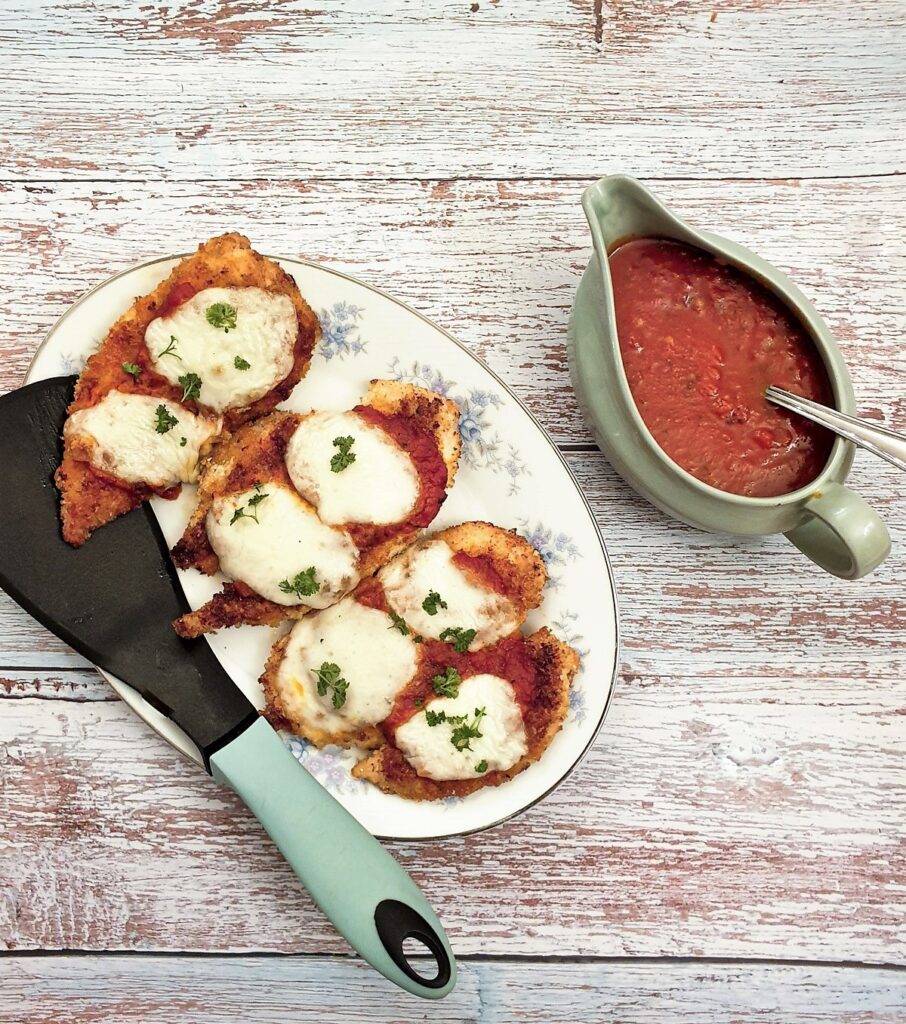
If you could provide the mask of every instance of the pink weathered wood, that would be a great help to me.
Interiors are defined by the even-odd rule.
[[[17,386],[41,337],[79,294],[119,269],[227,229],[242,229],[265,251],[320,260],[387,289],[450,329],[506,379],[562,444],[603,528],[617,576],[625,638],[620,687],[609,721],[586,762],[547,802],[490,834],[394,849],[438,905],[460,954],[530,955],[534,962],[465,963],[458,992],[440,1008],[413,1003],[352,960],[248,814],[138,722],[80,659],[0,595],[0,948],[0,1021],[410,1020],[544,1020],[807,1024],[903,1020],[903,973],[875,968],[777,965],[776,958],[906,964],[903,741],[906,737],[906,590],[902,574],[903,482],[893,469],[860,454],[850,481],[886,518],[896,541],[891,561],[865,582],[846,584],[814,571],[781,537],[759,541],[707,536],[671,522],[632,494],[590,444],[570,387],[565,355],[566,317],[590,247],[577,198],[589,180],[613,170],[639,174],[692,223],[734,237],[792,274],[824,314],[850,363],[862,414],[906,430],[903,128],[906,94],[902,47],[906,8],[899,0],[716,0],[706,5],[629,0],[428,2],[350,0],[107,5],[16,0],[0,6],[0,277],[3,301],[0,392]],[[213,953],[202,958],[15,955],[57,949]],[[550,956],[658,957],[653,962],[551,963]],[[224,951],[330,954],[309,959],[219,957]],[[675,957],[758,957],[760,964],[681,963]]]
[[[438,322],[489,362],[530,406],[560,442],[590,442],[570,386],[565,351],[566,326],[574,292],[589,256],[590,239],[578,199],[590,178],[576,181],[420,182],[80,183],[0,186],[0,273],[5,284],[4,358],[0,367],[0,389],[19,385],[33,351],[53,323],[79,295],[111,275],[149,257],[191,249],[202,239],[231,227],[245,231],[263,251],[324,262],[384,288]],[[901,271],[906,223],[906,185],[902,176],[856,180],[723,182],[673,181],[652,186],[688,221],[744,243],[792,275],[821,311],[849,359],[862,413],[906,430],[901,310],[906,306],[906,279]]]
[[[656,177],[778,177],[893,173],[903,169],[902,125],[904,97],[901,40],[906,23],[903,5],[893,0],[787,0],[713,0],[706,4],[636,0],[540,0],[469,3],[335,0],[312,7],[309,0],[96,4],[87,0],[36,4],[15,0],[0,9],[0,57],[5,87],[0,93],[0,161],[4,177],[22,179],[212,179],[597,175],[616,168]]]
[[[786,678],[701,678],[692,667],[690,674],[624,679],[610,719],[584,765],[559,790],[523,816],[488,833],[444,842],[392,846],[436,904],[460,953],[746,957],[901,962],[903,954],[903,812],[897,737],[902,737],[903,680],[854,689],[847,680],[820,680],[815,691]],[[3,839],[0,867],[0,935],[9,949],[50,948],[339,952],[345,947],[299,889],[289,869],[242,806],[149,732],[120,702],[22,699],[3,700],[0,718],[0,818],[16,824]]]

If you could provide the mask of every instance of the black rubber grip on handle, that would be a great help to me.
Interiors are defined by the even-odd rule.
[[[385,899],[376,907],[374,917],[378,934],[387,952],[397,966],[411,979],[429,988],[441,988],[449,982],[451,975],[451,964],[446,948],[432,928],[419,913],[400,901]],[[438,972],[434,978],[427,978],[416,972],[410,964],[403,949],[404,940],[412,938],[425,945],[436,960]]]

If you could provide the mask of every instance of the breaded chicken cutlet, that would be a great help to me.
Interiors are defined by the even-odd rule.
[[[527,638],[518,631],[529,611],[539,605],[547,575],[541,558],[525,538],[487,523],[471,521],[419,540],[336,605],[303,619],[275,645],[261,679],[267,702],[265,714],[276,727],[286,728],[319,746],[333,744],[377,750],[358,764],[354,774],[399,795],[421,800],[462,794],[504,781],[538,758],[560,727],[568,702],[569,685],[578,665],[578,655],[544,629]]]
[[[194,568],[209,574],[221,569],[231,579],[207,604],[176,621],[177,632],[188,637],[239,624],[273,625],[334,603],[410,543],[434,519],[454,479],[459,457],[458,407],[451,400],[411,384],[394,381],[373,381],[361,404],[346,412],[276,413],[240,429],[205,461],[201,474],[198,503],[183,536],[172,552],[179,568]]]
[[[221,433],[267,413],[286,397],[306,372],[320,332],[319,321],[290,277],[275,263],[253,251],[247,238],[231,232],[204,243],[149,294],[140,298],[115,322],[79,377],[64,429],[64,454],[55,478],[61,497],[63,539],[77,547],[86,541],[93,530],[155,495],[176,498],[182,484],[196,481],[198,462]]]

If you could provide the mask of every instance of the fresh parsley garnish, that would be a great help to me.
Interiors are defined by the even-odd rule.
[[[333,446],[339,449],[337,453],[332,456],[330,463],[332,472],[339,473],[353,463],[356,459],[356,454],[351,451],[354,441],[353,436],[340,436],[333,439]]]
[[[443,630],[440,634],[439,639],[451,644],[457,653],[465,653],[468,649],[476,635],[476,629],[470,629],[467,630],[460,627],[451,627]]]
[[[447,604],[436,591],[431,590],[421,605],[428,615],[433,616],[437,614],[439,608],[447,609]]]
[[[470,744],[472,739],[477,739],[482,737],[479,727],[481,720],[486,714],[486,708],[475,708],[473,721],[469,721],[466,715],[449,716],[443,711],[426,710],[425,715],[428,726],[433,727],[445,722],[453,726],[450,738],[452,745],[460,752],[472,749]]]
[[[242,518],[250,518],[259,524],[257,506],[267,498],[270,494],[261,491],[261,485],[256,483],[255,488],[256,493],[249,499],[246,506],[240,506],[236,508],[230,521],[230,526]],[[284,589],[281,582],[281,589]]]
[[[236,328],[237,320],[237,309],[228,303],[215,303],[207,308],[206,313],[207,322],[212,326],[218,329],[223,329],[226,334],[231,330]]]
[[[171,335],[169,344],[167,346],[162,352],[160,352],[157,358],[159,359],[169,355],[181,361],[181,358],[175,349],[178,340],[175,336]]]
[[[476,708],[474,721],[470,723],[462,715],[462,720],[453,730],[451,736],[451,742],[458,751],[472,750],[470,743],[471,739],[481,738],[482,734],[478,728],[481,720],[486,714],[486,708]]]
[[[187,438],[183,435],[180,439],[180,447],[185,447],[187,444]]]
[[[156,408],[155,412],[156,418],[155,428],[156,432],[162,434],[166,433],[170,430],[178,423],[178,419],[174,415],[170,414],[165,405],[159,404]]]
[[[475,765],[475,769],[476,773],[485,773],[488,769],[488,761],[485,759],[483,759]]]
[[[413,702],[414,706],[418,708],[423,707],[424,703],[424,698],[416,698]]]
[[[448,667],[443,674],[438,674],[432,677],[432,685],[434,692],[440,696],[454,698],[458,696],[459,691],[459,687],[462,681],[460,673],[454,667]]]
[[[409,628],[404,618],[391,609],[390,611],[390,616],[392,620],[392,625],[388,628],[392,629],[395,628],[404,636],[409,634]]]
[[[316,670],[312,670],[317,679],[317,691],[319,696],[326,696],[328,690],[332,690],[332,704],[335,709],[341,708],[345,704],[348,682],[340,676],[339,666],[334,663],[325,662]]]
[[[234,359],[234,364],[235,368],[239,370],[244,371],[249,369],[251,365],[248,361],[241,356],[237,354]]]
[[[281,591],[288,594],[294,593],[301,598],[311,596],[321,590],[316,578],[316,570],[314,566],[310,566],[309,568],[297,574],[292,580],[286,579],[282,580],[279,585]]]
[[[178,382],[184,389],[182,401],[194,400],[198,400],[200,396],[200,391],[202,384],[201,378],[193,372],[189,372],[184,375],[178,377]]]
[[[135,380],[137,380],[142,371],[141,367],[135,363],[126,361],[122,363],[122,369],[126,374],[131,376]]]
[[[413,636],[413,640],[416,644],[420,644],[424,642],[424,637],[417,634]]]

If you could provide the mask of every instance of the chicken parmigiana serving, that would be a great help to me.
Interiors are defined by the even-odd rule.
[[[253,251],[247,238],[232,232],[204,243],[149,294],[138,299],[114,324],[80,375],[64,429],[64,453],[55,478],[60,491],[63,537],[76,547],[86,542],[93,530],[142,503],[153,494],[176,498],[183,484],[196,482],[199,460],[223,432],[269,412],[288,395],[307,370],[320,331],[318,320],[292,280],[278,265]]]
[[[425,389],[394,381],[374,381],[358,406],[346,412],[275,413],[242,428],[217,447],[202,467],[198,504],[173,555],[177,566],[212,573],[219,569],[230,579],[208,604],[176,621],[177,632],[188,637],[238,624],[273,625],[331,605],[406,546],[435,518],[455,477],[459,456],[458,409],[452,401]]]

